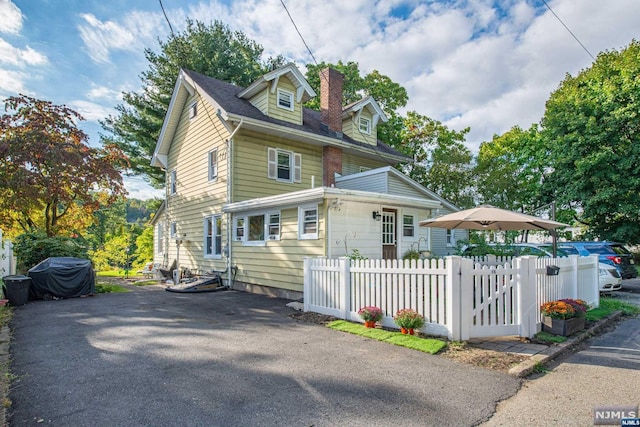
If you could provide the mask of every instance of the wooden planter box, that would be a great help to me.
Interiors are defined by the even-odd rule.
[[[555,335],[568,336],[584,329],[585,325],[585,317],[580,317],[568,319],[557,319],[545,316],[543,316],[542,330]]]

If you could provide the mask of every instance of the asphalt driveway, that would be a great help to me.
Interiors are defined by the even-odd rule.
[[[14,309],[11,349],[13,379],[11,393],[10,425],[108,426],[325,426],[348,425],[463,426],[476,424],[493,414],[496,402],[517,393],[519,380],[497,372],[465,365],[446,359],[344,333],[291,318],[285,300],[234,291],[196,294],[175,294],[158,289],[56,301],[39,301]]]

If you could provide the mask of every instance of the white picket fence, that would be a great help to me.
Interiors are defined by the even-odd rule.
[[[549,258],[521,257],[499,264],[490,265],[451,255],[443,259],[423,260],[363,260],[351,261],[347,259],[307,258],[304,264],[304,310],[316,312],[354,321],[362,321],[357,313],[360,307],[379,306],[385,314],[380,324],[387,327],[396,327],[392,317],[399,309],[408,308],[416,310],[426,318],[426,325],[420,330],[426,334],[441,335],[456,340],[466,340],[470,338],[513,335],[531,337],[540,330],[540,305],[547,301],[565,298],[581,298],[596,308],[599,303],[597,256],[587,257]],[[547,264],[559,267],[558,275],[547,275]]]

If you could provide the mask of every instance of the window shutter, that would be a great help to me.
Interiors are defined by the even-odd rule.
[[[301,182],[301,154],[295,153],[294,154],[294,182],[298,182],[297,183]]]
[[[272,148],[268,148],[268,178],[271,179],[276,179],[277,177],[277,162],[276,149]]]

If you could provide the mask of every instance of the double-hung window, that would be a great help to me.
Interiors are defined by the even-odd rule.
[[[165,223],[161,222],[157,224],[157,250],[160,254],[164,252],[164,224]]]
[[[170,194],[174,196],[177,192],[177,169],[176,171],[175,169],[171,171],[170,176],[169,184],[170,186]]]
[[[414,237],[415,235],[414,215],[403,215],[403,236],[406,237]]]
[[[446,232],[446,245],[450,247],[455,245],[456,244],[455,239],[454,230],[450,229],[447,229]]]
[[[261,246],[265,245],[266,240],[280,240],[281,222],[281,217],[280,212],[270,212],[266,213],[253,214],[241,217],[236,217],[235,220],[234,232],[236,241],[242,241],[244,245],[252,246]]]
[[[360,117],[359,122],[359,128],[360,132],[367,134],[371,134],[371,122],[370,118]]]
[[[213,181],[217,179],[218,173],[218,168],[217,149],[208,152],[208,179],[209,181]]]
[[[299,240],[314,239],[318,239],[318,211],[317,204],[313,206],[305,206],[299,207],[298,217],[299,231],[298,229]]]
[[[294,97],[293,93],[282,89],[277,89],[277,107],[292,111],[294,110],[294,102],[293,104]]]
[[[268,147],[268,178],[281,182],[301,182],[301,154],[290,151]]]
[[[197,101],[195,101],[191,103],[188,108],[189,108],[189,119],[194,119],[197,115]]]
[[[174,239],[177,237],[177,223],[174,221],[173,220],[170,224],[170,236],[173,240]]]
[[[212,258],[220,258],[222,251],[222,217],[220,214],[205,217],[204,222],[204,234],[205,238],[204,247],[204,256]]]

